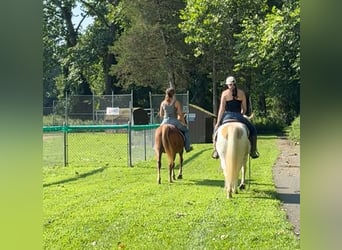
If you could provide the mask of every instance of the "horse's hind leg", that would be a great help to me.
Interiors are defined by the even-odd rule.
[[[175,164],[173,160],[171,163],[170,161],[169,168],[169,182],[172,183],[175,178],[174,168]]]
[[[157,183],[160,184],[161,184],[161,176],[160,172],[161,168],[161,155],[160,152],[157,156]]]
[[[240,181],[239,189],[241,190],[245,189],[245,180],[247,165],[247,153],[245,157],[244,156],[243,164],[241,168],[241,183]]]
[[[239,187],[240,191],[241,190],[245,189],[245,181],[246,169],[245,164],[243,167],[242,165],[241,172],[241,181]]]
[[[231,183],[229,183],[226,179],[225,181],[225,189],[227,197],[227,199],[233,198],[232,197],[232,195],[233,191],[232,193]]]
[[[228,186],[226,190],[227,194],[227,197],[228,199],[232,198],[232,190],[229,186],[229,189]]]
[[[182,173],[183,159],[183,155],[181,154],[179,154],[180,160],[180,165],[178,175],[178,177],[176,178],[181,179],[182,179]]]

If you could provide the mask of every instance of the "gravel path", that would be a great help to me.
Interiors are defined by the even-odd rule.
[[[289,222],[294,225],[294,232],[299,238],[300,234],[300,147],[298,144],[296,145],[285,137],[280,137],[278,141],[278,146],[281,152],[273,168],[273,176],[279,198],[282,202],[282,208],[286,211],[288,218]]]

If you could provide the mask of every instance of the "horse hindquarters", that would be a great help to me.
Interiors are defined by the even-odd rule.
[[[237,193],[238,178],[241,168],[245,164],[244,162],[248,153],[248,147],[249,143],[246,130],[243,124],[239,123],[231,123],[223,125],[219,128],[216,146],[218,152],[220,157],[221,166],[223,170],[225,178],[225,187],[227,194],[227,198],[231,198],[233,192]]]
[[[174,126],[165,126],[165,129],[163,129],[162,136],[162,143],[168,158],[169,164],[169,181],[172,182],[176,179],[174,171],[175,165],[175,160],[177,153],[179,154],[180,162],[179,172],[178,175],[178,179],[182,179],[182,174],[183,156],[184,140],[182,134],[181,136],[181,131],[180,131]]]
[[[176,178],[175,177],[174,171],[176,154],[178,153],[180,158],[180,166],[178,175],[178,179],[182,179],[183,152],[184,145],[184,141],[183,137],[180,133],[177,128],[172,125],[168,125],[164,124],[157,128],[155,134],[155,143],[154,148],[156,156],[157,164],[157,181],[160,185],[161,181],[161,177],[160,173],[162,153],[165,152],[167,156],[169,163],[169,182],[173,182]]]

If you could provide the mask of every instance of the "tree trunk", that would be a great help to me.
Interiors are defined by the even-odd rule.
[[[215,55],[213,55],[212,68],[212,73],[213,89],[213,112],[216,116],[218,111],[217,104],[217,91],[216,74],[216,66]],[[214,124],[216,123],[216,119],[214,119]]]
[[[265,98],[266,100],[265,94],[263,91],[259,96],[258,107],[259,105],[259,111],[261,115],[266,116],[267,111],[266,106],[266,102]]]
[[[74,28],[72,21],[72,11],[71,6],[60,6],[63,18],[65,22],[68,33],[66,41],[67,43],[67,47],[69,47],[69,48],[74,46],[77,44],[77,40],[78,38],[77,33]]]
[[[112,93],[113,87],[113,79],[114,77],[109,74],[109,72],[111,65],[115,64],[116,62],[114,55],[107,52],[103,57],[103,64],[104,74],[105,88],[104,93],[105,95],[109,95]]]

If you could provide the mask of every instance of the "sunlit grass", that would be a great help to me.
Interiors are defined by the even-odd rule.
[[[185,159],[183,174],[183,180],[178,180],[172,184],[168,183],[166,158],[163,154],[162,185],[157,185],[156,160],[144,161],[132,168],[120,166],[68,167],[52,167],[43,169],[44,177],[43,183],[44,199],[44,249],[121,249],[169,249],[299,249],[299,241],[293,233],[292,227],[286,219],[285,212],[281,210],[279,201],[276,197],[275,188],[272,177],[272,167],[279,152],[276,146],[276,137],[268,136],[259,136],[259,150],[262,157],[251,161],[250,176],[247,172],[247,190],[234,195],[232,200],[227,200],[223,189],[224,179],[219,167],[219,161],[210,158],[212,144],[195,144],[193,151],[184,155]]]

